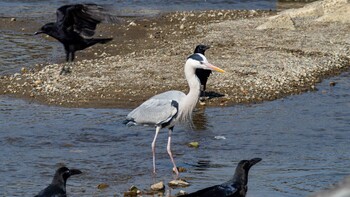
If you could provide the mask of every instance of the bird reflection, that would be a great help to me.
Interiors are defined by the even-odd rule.
[[[202,107],[198,107],[193,115],[193,130],[198,131],[206,130],[207,128],[208,123],[206,113],[205,115],[205,111],[206,107],[204,106]]]

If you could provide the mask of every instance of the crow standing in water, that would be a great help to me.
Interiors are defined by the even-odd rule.
[[[72,175],[79,174],[83,173],[79,170],[75,169],[69,169],[66,167],[62,167],[58,169],[55,174],[51,184],[43,190],[37,195],[34,197],[66,197],[66,183],[67,179]]]
[[[200,99],[203,100],[204,100],[205,95],[206,85],[208,78],[212,72],[211,70],[200,69],[196,69],[195,73],[199,79],[201,84],[201,90]],[[202,45],[197,45],[194,51],[194,53],[199,53],[204,55],[205,51],[210,48],[210,46]]]
[[[247,185],[248,181],[248,173],[251,167],[262,160],[261,158],[253,158],[255,159],[247,160],[242,160],[238,163],[233,179],[222,184],[206,188],[190,194],[180,196],[183,197],[245,197],[248,189]]]
[[[116,18],[113,18],[105,12],[104,8],[98,5],[94,4],[76,4],[72,5],[65,5],[57,9],[57,19],[55,23],[48,23],[41,27],[41,29],[37,32],[35,32],[35,35],[39,34],[44,33],[56,39],[64,45],[66,56],[66,61],[69,62],[74,60],[76,51],[84,49],[98,43],[104,44],[112,40],[112,38],[84,38],[87,37],[92,37],[95,33],[96,26],[104,20],[116,20]],[[63,66],[61,73],[66,72],[65,68]]]

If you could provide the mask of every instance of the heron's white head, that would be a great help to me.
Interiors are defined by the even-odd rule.
[[[219,72],[226,72],[220,68],[217,67],[209,63],[204,55],[199,53],[195,53],[188,57],[187,62],[186,60],[186,65],[187,67],[191,67],[196,69],[199,68],[203,69],[216,71]]]

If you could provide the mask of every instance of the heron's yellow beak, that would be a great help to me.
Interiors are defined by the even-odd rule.
[[[206,63],[206,66],[212,70],[223,73],[226,72],[224,70],[209,63]]]

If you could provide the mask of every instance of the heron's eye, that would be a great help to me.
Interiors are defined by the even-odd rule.
[[[201,62],[200,60],[200,64],[203,64],[202,60]]]

